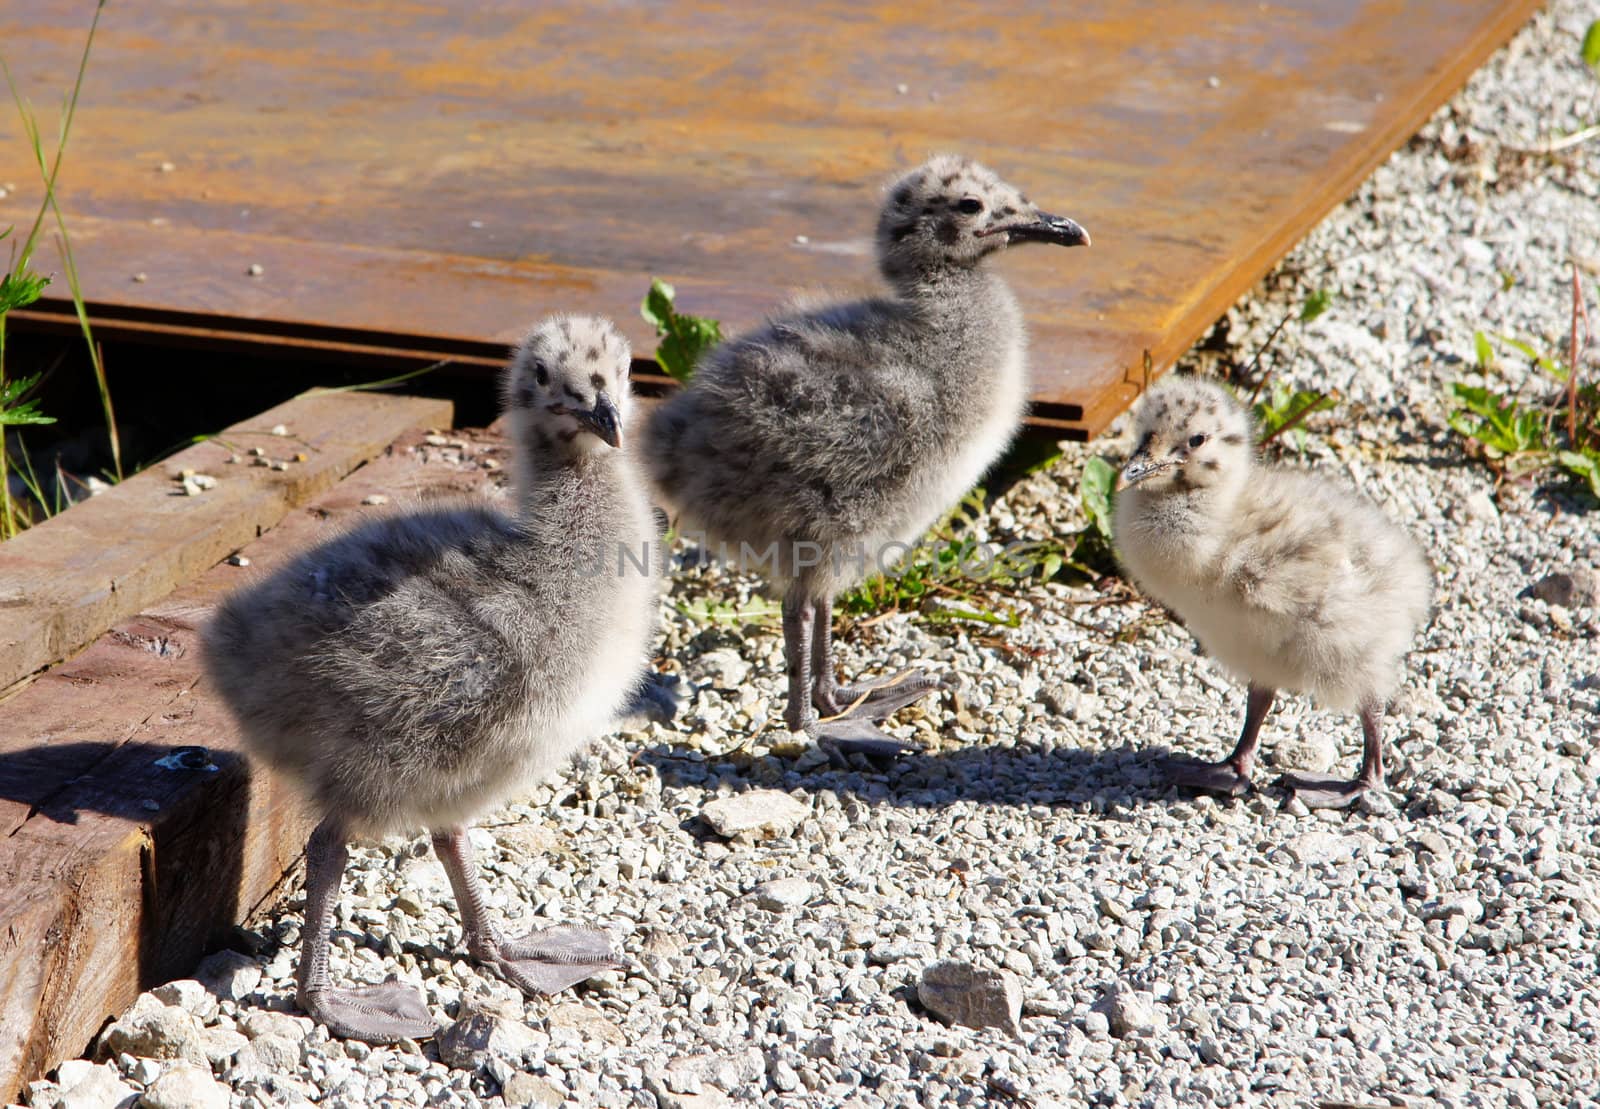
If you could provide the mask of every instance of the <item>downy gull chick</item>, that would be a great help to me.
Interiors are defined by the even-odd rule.
[[[879,683],[838,684],[831,643],[832,598],[905,550],[977,481],[1005,449],[1020,424],[1028,398],[1025,331],[1020,311],[1006,283],[986,264],[1013,243],[1088,244],[1088,235],[1072,220],[1042,212],[1017,189],[970,159],[944,154],[905,175],[888,190],[876,228],[877,262],[890,290],[882,296],[797,310],[710,351],[688,385],[652,411],[645,430],[644,465],[660,496],[709,546],[762,569],[784,590],[783,617],[788,676],[787,724],[834,750],[890,753],[903,748],[872,725],[937,687],[939,682],[911,671]]]
[[[299,556],[276,573],[229,596],[205,630],[205,654],[211,680],[233,710],[250,754],[300,786],[321,818],[307,845],[307,895],[297,1000],[336,1035],[378,1043],[433,1034],[435,1025],[416,992],[396,981],[353,989],[334,988],[329,975],[329,933],[350,839],[426,828],[450,878],[471,954],[529,993],[551,993],[619,964],[603,932],[558,926],[510,940],[490,921],[467,835],[468,822],[558,767],[609,726],[640,684],[654,627],[658,574],[645,551],[657,534],[642,482],[620,436],[629,408],[629,346],[608,321],[558,316],[532,330],[516,350],[502,380],[515,461],[516,514],[477,501],[414,509],[367,522]]]
[[[1152,387],[1137,415],[1134,450],[1121,474],[1113,527],[1119,556],[1139,588],[1177,614],[1207,652],[1249,684],[1243,733],[1231,754],[1215,764],[1172,760],[1167,769],[1177,783],[1232,795],[1247,789],[1262,722],[1278,688],[1308,693],[1330,708],[1358,711],[1364,738],[1362,767],[1353,781],[1312,774],[1285,774],[1284,784],[1312,808],[1341,808],[1384,781],[1381,721],[1388,700],[1401,681],[1403,655],[1431,612],[1433,573],[1417,542],[1364,496],[1321,475],[1263,464],[1256,459],[1251,422],[1245,410],[1221,384],[1175,375]]]

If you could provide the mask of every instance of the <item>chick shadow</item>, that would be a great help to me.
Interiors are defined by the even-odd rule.
[[[136,949],[118,953],[136,959],[141,990],[187,974],[206,953],[228,945],[241,909],[240,894],[251,805],[250,768],[238,753],[144,742],[76,741],[0,751],[0,882],[19,905],[35,897],[50,915],[74,905],[73,914],[105,913],[105,919],[82,919],[80,940],[101,941],[127,926],[110,915],[135,917]],[[96,895],[84,901],[79,892],[92,886]]]
[[[737,788],[824,791],[903,809],[935,811],[960,802],[1013,806],[1044,806],[1099,814],[1113,808],[1169,805],[1185,796],[1169,783],[1160,768],[1173,751],[1162,745],[1095,748],[1072,746],[987,745],[980,743],[937,751],[914,751],[889,761],[851,755],[843,764],[830,763],[801,770],[797,761],[783,758],[775,772],[770,760],[750,760],[736,755],[693,757],[680,748],[662,743],[639,752],[636,761],[654,767],[665,785],[705,788],[725,782]]]

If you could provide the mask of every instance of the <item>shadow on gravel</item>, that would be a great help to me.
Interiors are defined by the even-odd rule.
[[[1053,806],[1100,812],[1109,807],[1169,803],[1179,796],[1156,769],[1160,761],[1172,753],[1165,746],[1132,747],[1125,745],[1107,749],[1065,748],[968,747],[935,753],[913,752],[892,761],[871,761],[854,755],[846,767],[824,765],[800,772],[793,761],[783,760],[775,772],[770,762],[711,757],[699,760],[672,746],[656,745],[639,753],[636,760],[656,768],[665,785],[703,787],[725,781],[734,787],[820,790],[908,809],[936,809],[957,802]]]

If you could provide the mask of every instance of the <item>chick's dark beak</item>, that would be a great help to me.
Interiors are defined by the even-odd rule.
[[[600,392],[597,396],[593,410],[575,413],[584,426],[603,441],[613,448],[620,446],[621,438],[621,420],[619,411],[605,392]]]
[[[1090,246],[1090,237],[1086,230],[1073,219],[1040,211],[1033,222],[1010,226],[1005,229],[1009,243],[1030,242],[1052,243],[1063,246]]]
[[[1129,459],[1120,473],[1115,489],[1120,492],[1168,468],[1171,463],[1159,463],[1154,461],[1146,454],[1141,451]]]

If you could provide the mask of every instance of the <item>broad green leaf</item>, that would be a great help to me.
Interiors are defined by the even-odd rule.
[[[1332,298],[1331,292],[1326,289],[1317,289],[1308,295],[1304,303],[1300,316],[1301,322],[1311,322],[1327,311],[1331,304]]]
[[[641,316],[661,332],[667,330],[671,318],[674,313],[673,304],[675,293],[673,285],[654,278],[641,306]]]
[[[1600,76],[1600,20],[1595,20],[1588,27],[1583,38],[1580,51],[1583,61]]]
[[[688,382],[696,364],[703,353],[722,339],[720,325],[716,320],[679,313],[675,307],[675,291],[672,285],[654,278],[641,306],[641,316],[653,325],[661,340],[656,353],[658,362],[668,374],[680,382]]]
[[[1586,452],[1562,451],[1557,453],[1557,459],[1561,466],[1574,476],[1586,481],[1592,495],[1600,500],[1600,455]]]
[[[1111,539],[1113,511],[1112,501],[1117,475],[1116,469],[1103,458],[1093,457],[1086,463],[1080,483],[1080,499],[1086,516],[1095,532],[1107,540]]]
[[[656,352],[657,360],[667,374],[681,383],[687,382],[691,376],[693,361],[678,335],[668,334],[659,344]]]

